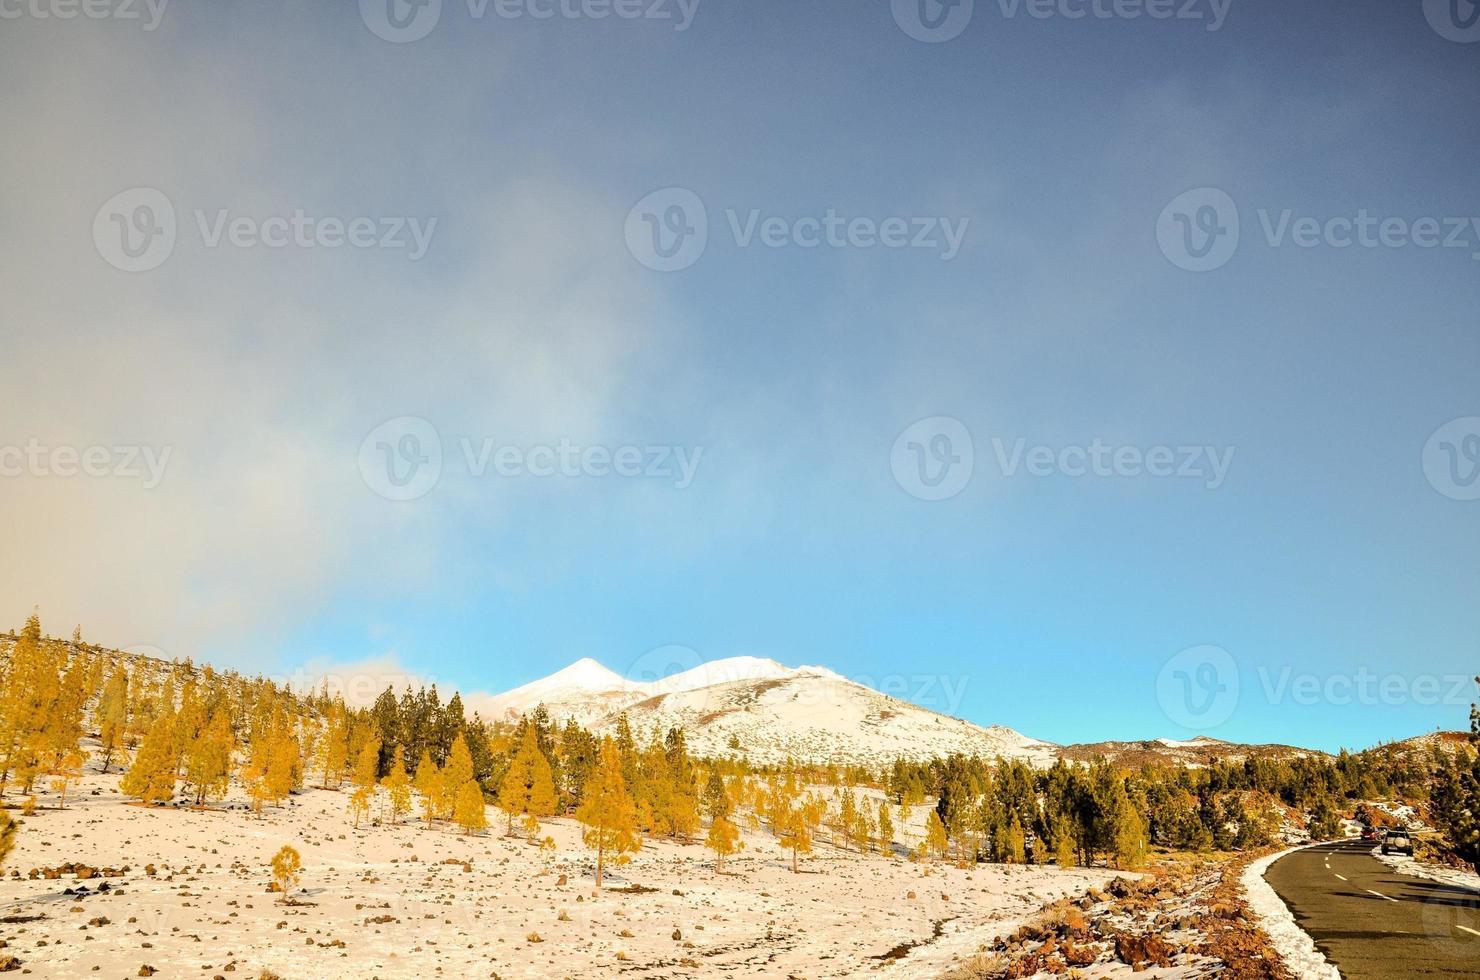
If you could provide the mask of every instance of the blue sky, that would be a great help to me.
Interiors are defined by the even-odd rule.
[[[1439,427],[1480,414],[1480,228],[1458,222],[1480,215],[1480,46],[1443,37],[1418,3],[1231,3],[1225,21],[1036,18],[981,1],[954,40],[924,44],[899,27],[889,3],[705,3],[682,32],[671,21],[503,18],[448,0],[429,35],[407,44],[382,40],[352,3],[169,5],[153,31],[133,21],[20,17],[0,23],[1,151],[12,192],[0,197],[1,382],[10,398],[0,445],[169,447],[168,469],[154,488],[126,475],[85,479],[34,466],[0,480],[0,529],[24,560],[0,572],[0,612],[16,623],[36,603],[49,627],[268,672],[405,670],[472,691],[500,691],[588,655],[625,672],[672,644],[706,658],[752,654],[963,695],[938,707],[1054,741],[1192,735],[1352,747],[1463,723],[1480,661],[1480,501],[1453,498],[1424,461],[1471,430]],[[692,478],[470,474],[461,442],[702,449]],[[995,441],[1032,447],[1207,447],[1232,454],[1225,478],[1003,474]],[[404,248],[209,245],[220,214],[256,223],[299,210],[316,217],[437,220],[423,258]],[[729,220],[821,217],[965,223],[960,249],[741,245]],[[367,435],[403,416],[426,420],[443,446],[440,480],[417,500],[385,500],[356,462]],[[663,188],[684,188],[704,204],[709,244],[688,268],[654,272],[628,242],[629,211]],[[920,419],[956,419],[971,436],[971,476],[949,500],[920,500],[890,462],[895,439]],[[1241,220],[1238,247],[1220,268],[1193,273],[1172,261],[1157,218],[1184,191],[1222,190]],[[1469,248],[1301,246],[1265,235],[1288,208],[1291,221],[1372,215],[1463,230]],[[126,273],[107,252],[108,201],[139,187],[163,193],[179,220],[174,250],[156,268]],[[1158,674],[1181,650],[1222,648],[1238,669],[1239,695],[1204,730],[1158,696]],[[1374,704],[1329,695],[1363,672],[1398,679]],[[1297,698],[1279,678],[1311,677],[1325,694]]]

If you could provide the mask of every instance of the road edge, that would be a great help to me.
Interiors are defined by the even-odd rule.
[[[1291,854],[1327,842],[1319,842],[1294,847],[1254,860],[1243,871],[1240,881],[1246,902],[1258,925],[1268,937],[1271,945],[1291,972],[1306,980],[1342,980],[1340,972],[1317,948],[1313,939],[1298,926],[1292,912],[1271,886],[1264,879],[1264,875],[1275,862]]]
[[[1440,865],[1427,864],[1405,855],[1385,855],[1380,852],[1380,847],[1375,847],[1371,853],[1375,859],[1398,872],[1413,877],[1436,882],[1457,888],[1472,891],[1480,895],[1480,875]]]

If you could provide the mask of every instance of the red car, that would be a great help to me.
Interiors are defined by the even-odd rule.
[[[1377,829],[1370,827],[1364,827],[1361,833],[1361,840],[1375,842],[1379,840],[1381,835]]]

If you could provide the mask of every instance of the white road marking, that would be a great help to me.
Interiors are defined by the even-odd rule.
[[[1334,873],[1335,877],[1343,881],[1349,881],[1346,877],[1341,875],[1338,873]]]
[[[1379,892],[1370,889],[1366,889],[1369,893],[1391,902],[1398,903],[1398,900],[1385,895]]]
[[[1480,937],[1480,931],[1461,925],[1456,925],[1457,928],[1467,933]]]

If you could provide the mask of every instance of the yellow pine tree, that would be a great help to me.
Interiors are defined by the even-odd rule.
[[[120,781],[120,791],[145,803],[166,801],[174,797],[175,769],[172,755],[173,737],[173,719],[166,715],[156,719],[128,770]]]
[[[80,778],[85,760],[81,751],[74,749],[56,761],[50,769],[49,774],[52,778],[52,787],[59,795],[58,809],[64,809],[68,785]]]
[[[789,796],[785,808],[781,811],[780,832],[780,844],[783,850],[791,850],[791,868],[794,873],[799,873],[798,860],[799,855],[812,853],[812,830],[806,808],[794,804],[795,796]]]
[[[938,813],[933,808],[928,811],[926,821],[926,835],[920,846],[921,854],[933,862],[945,856],[949,844],[948,835]]]
[[[358,787],[373,791],[377,785],[378,778],[379,751],[381,744],[379,739],[371,738],[362,747],[357,758],[352,776],[353,783]]]
[[[887,856],[893,854],[893,838],[894,828],[887,801],[881,801],[878,808],[878,832],[879,854]]]
[[[96,711],[100,736],[100,744],[104,753],[103,772],[107,772],[115,753],[122,749],[127,735],[128,708],[127,677],[124,667],[119,666],[111,676],[105,687]]]
[[[428,750],[424,749],[416,771],[413,786],[420,795],[424,818],[429,826],[441,811],[440,801],[444,793],[444,779],[442,771],[432,760]]]
[[[470,779],[463,784],[456,796],[454,819],[467,836],[482,830],[487,826],[484,797],[475,780]]]
[[[583,839],[585,844],[597,850],[595,885],[600,890],[607,853],[613,853],[616,863],[625,863],[642,844],[636,826],[636,809],[622,774],[623,759],[614,742],[608,737],[602,740],[597,766],[587,782],[582,803],[576,812],[576,819],[584,825]]]
[[[557,799],[551,769],[544,753],[539,750],[535,726],[527,724],[522,741],[498,790],[498,805],[506,814],[508,822],[506,833],[512,835],[514,817],[528,817],[535,818],[531,829],[527,820],[523,824],[531,839],[539,830],[538,817],[553,815],[557,807]]]
[[[712,822],[706,840],[706,846],[716,853],[715,869],[717,874],[722,872],[724,858],[743,849],[739,829],[724,816],[717,816]]]
[[[352,792],[350,800],[350,810],[354,820],[354,827],[358,829],[361,819],[368,818],[372,791],[369,787],[359,786]]]
[[[230,719],[224,708],[219,708],[188,746],[185,757],[186,781],[193,787],[197,806],[222,797],[227,791],[235,742]]]
[[[336,700],[329,709],[325,731],[321,741],[317,764],[323,773],[322,784],[326,789],[336,788],[342,780],[344,770],[348,760],[349,725],[347,711],[342,700]]]
[[[44,647],[38,615],[32,613],[12,649],[5,680],[5,688],[0,700],[0,796],[3,792],[13,772],[22,783],[24,792],[28,794],[38,772],[42,738],[47,712],[56,698],[60,684],[55,663]]]
[[[0,809],[0,866],[3,866],[5,860],[13,848],[18,826],[4,809]]]
[[[438,811],[441,816],[451,817],[456,803],[456,796],[461,790],[462,786],[475,778],[473,762],[469,748],[463,735],[458,733],[450,749],[446,763],[443,768],[443,782]]]
[[[287,727],[282,727],[275,732],[269,743],[266,776],[268,798],[275,804],[280,804],[291,792],[295,786],[300,764],[298,740]]]
[[[205,709],[199,698],[195,681],[191,679],[186,681],[181,694],[179,711],[176,715],[173,748],[173,753],[176,760],[177,770],[183,772],[186,754],[203,729],[207,721]]]
[[[281,894],[279,903],[289,903],[292,889],[297,886],[301,876],[302,864],[299,852],[290,845],[284,845],[273,857],[271,863],[271,871],[274,885]]]
[[[394,750],[391,768],[386,777],[380,783],[387,791],[389,796],[393,823],[398,823],[401,816],[410,810],[411,783],[405,769],[402,745],[397,745]]]

